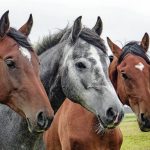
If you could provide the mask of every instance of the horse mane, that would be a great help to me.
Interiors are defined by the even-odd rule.
[[[36,46],[35,47],[37,55],[40,55],[41,54],[50,48],[51,48],[59,43],[63,36],[66,32],[68,30],[68,26],[64,28],[65,29],[60,30],[56,33],[52,34],[47,35],[49,36],[44,36],[42,40],[43,41],[38,42]]]
[[[80,38],[93,45],[97,47],[103,51],[105,54],[107,51],[107,50],[104,43],[104,40],[100,38],[98,34],[97,34],[92,30],[88,28],[84,27],[81,31],[79,35]],[[71,28],[68,29],[68,30],[63,36],[61,40],[61,42],[67,39],[68,39],[68,36],[69,38],[71,32]]]
[[[50,33],[48,36],[43,37],[43,39],[40,43],[39,41],[35,47],[37,54],[39,55],[43,53],[54,46],[61,42],[62,42],[66,40],[70,37],[71,31],[72,28],[68,28],[68,26],[66,27],[58,32],[51,35]],[[100,38],[98,34],[97,34],[93,31],[91,29],[84,27],[81,32],[80,31],[79,37],[89,43],[99,48],[105,53],[107,53],[107,50],[104,43],[103,39]]]
[[[16,41],[19,45],[32,51],[33,51],[31,44],[30,44],[25,35],[22,34],[22,33],[15,29],[11,27],[10,28],[7,34],[7,35]]]

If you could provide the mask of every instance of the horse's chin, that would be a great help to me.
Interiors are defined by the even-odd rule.
[[[29,118],[26,118],[27,123],[29,132],[32,133],[43,133],[45,130],[38,129],[32,125],[32,124]]]
[[[141,128],[140,126],[140,130],[143,132],[150,132],[150,128]]]
[[[139,124],[139,127],[142,132],[150,132],[150,128],[144,127],[143,125]]]
[[[101,124],[101,128],[102,127],[105,129],[112,129],[116,128],[116,126],[120,123],[116,123],[108,124],[104,123],[104,122],[100,117],[99,115],[97,116],[99,124]]]
[[[150,132],[150,128],[147,128],[141,125],[139,125],[140,130],[143,132]]]
[[[149,123],[145,124],[145,122],[143,122],[138,118],[137,120],[139,127],[142,132],[150,132],[150,124]]]
[[[113,129],[117,127],[114,125],[109,125],[108,124],[107,129]]]
[[[99,115],[97,115],[98,125],[97,130],[96,128],[96,133],[100,135],[104,135],[106,131],[108,128],[102,120]]]

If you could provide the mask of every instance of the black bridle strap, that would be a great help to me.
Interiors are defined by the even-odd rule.
[[[123,47],[123,51],[120,56],[118,60],[118,63],[119,65],[128,53],[135,55],[136,55],[143,58],[149,65],[150,63],[150,61],[144,50],[141,46],[136,43],[132,44],[134,43],[130,44],[127,44],[127,45]]]

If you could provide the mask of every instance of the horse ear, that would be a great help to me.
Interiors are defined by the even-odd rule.
[[[118,58],[120,57],[122,51],[121,48],[118,48],[120,47],[115,44],[107,37],[107,42],[113,54]]]
[[[141,44],[141,45],[145,51],[146,53],[149,47],[149,37],[148,33],[145,33],[142,39]]]
[[[92,29],[92,30],[98,34],[100,36],[102,32],[103,26],[103,24],[101,19],[98,15],[97,21],[95,25]]]
[[[19,31],[25,35],[27,38],[30,33],[33,23],[33,18],[31,13],[28,20],[19,30]]]
[[[2,39],[6,34],[9,28],[9,23],[10,25],[9,20],[9,16],[8,18],[9,11],[6,11],[2,16],[0,20],[0,39]]]
[[[82,16],[80,16],[75,20],[72,30],[71,37],[73,42],[75,42],[77,39],[81,31],[82,27],[82,23],[81,22]]]

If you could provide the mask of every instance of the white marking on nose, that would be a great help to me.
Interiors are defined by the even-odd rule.
[[[140,69],[138,70],[143,71],[144,67],[144,66],[140,61],[136,66],[135,64],[135,68]]]
[[[20,47],[19,49],[22,55],[28,59],[30,62],[31,60],[31,55],[29,51],[30,50],[25,49],[27,48]]]

